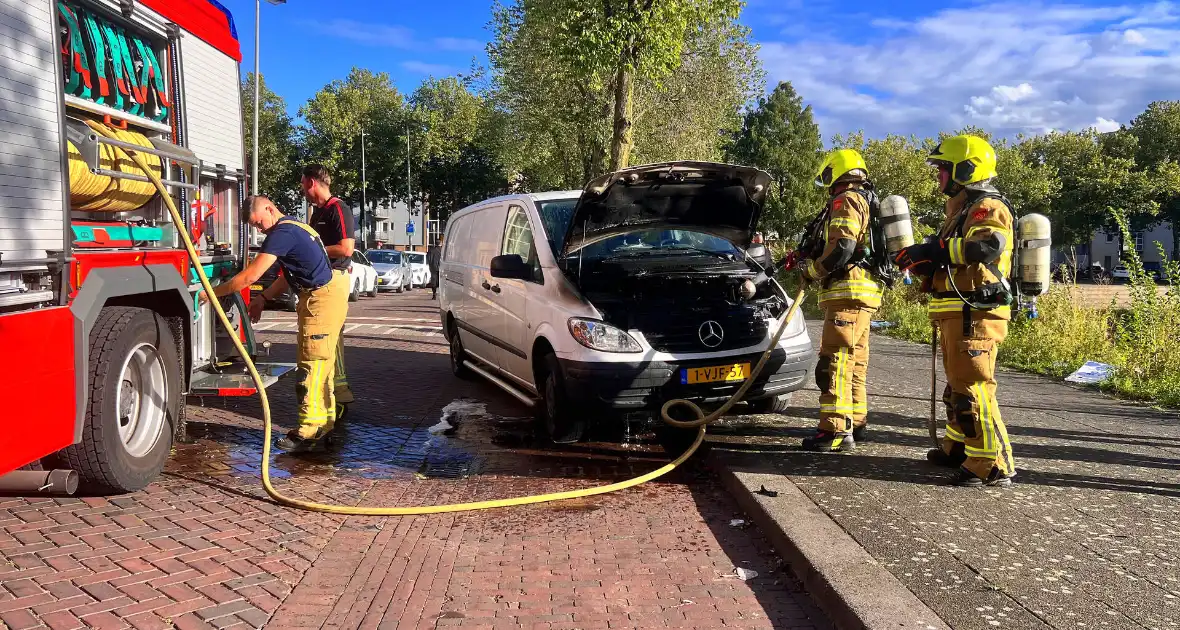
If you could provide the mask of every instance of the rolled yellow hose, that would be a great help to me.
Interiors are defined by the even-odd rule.
[[[693,425],[698,429],[696,437],[690,448],[672,461],[653,471],[625,481],[588,488],[545,494],[447,505],[392,507],[351,506],[321,503],[290,497],[279,492],[272,484],[269,470],[272,435],[272,416],[265,387],[256,367],[232,326],[218,300],[211,298],[210,303],[246,365],[258,391],[263,414],[264,432],[261,473],[263,486],[268,495],[278,503],[317,512],[351,515],[392,516],[405,516],[467,511],[514,506],[593,496],[617,491],[636,486],[664,475],[673,470],[694,454],[704,440],[706,419],[697,406],[689,401],[679,401],[697,412],[700,417]],[[205,273],[182,217],[158,176],[151,170],[138,153],[125,152],[149,177],[159,192],[173,219],[202,285],[208,295],[213,296],[213,288]],[[778,330],[769,347],[749,377],[748,382],[753,381],[776,346],[788,323],[802,301],[802,288],[794,302],[779,322]],[[742,387],[725,405],[726,410],[748,389],[748,385]],[[669,406],[665,405],[663,417],[666,422],[670,421],[666,412]],[[99,131],[110,137],[110,131],[104,128]]]
[[[89,166],[73,143],[68,143],[71,209],[78,211],[103,212],[127,212],[143,207],[155,196],[157,189],[153,183],[111,177],[92,173]],[[109,170],[142,176],[148,170],[159,176],[163,172],[160,157],[150,154],[142,155],[149,168],[141,168],[134,160],[121,157],[127,154],[116,147],[105,144],[99,144],[99,167]],[[110,129],[94,121],[86,120],[90,128],[116,139],[150,148],[152,144],[144,135],[126,130]]]

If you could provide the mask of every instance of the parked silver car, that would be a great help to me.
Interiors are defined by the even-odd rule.
[[[394,291],[398,293],[412,288],[412,270],[409,263],[400,251],[380,249],[374,249],[367,252],[369,259],[377,273],[377,291]]]

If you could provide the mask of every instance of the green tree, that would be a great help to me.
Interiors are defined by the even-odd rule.
[[[1154,221],[1158,208],[1159,187],[1146,171],[1138,168],[1134,160],[1107,154],[1097,132],[1088,130],[1080,132],[1056,132],[1027,139],[1019,147],[1027,163],[1044,165],[1055,170],[1060,183],[1060,191],[1052,200],[1046,214],[1052,219],[1054,242],[1064,245],[1076,245],[1090,242],[1095,231],[1111,226],[1111,209],[1124,213],[1138,229]]]
[[[494,153],[493,117],[486,99],[469,91],[464,82],[458,76],[440,79],[426,79],[410,98],[410,110],[417,132],[411,140],[418,166],[415,170],[415,187],[427,202],[432,218],[445,219],[451,211],[507,190],[507,174]]]
[[[736,0],[528,0],[525,5],[538,13],[541,19],[553,20],[559,35],[554,52],[570,64],[578,78],[589,83],[592,87],[609,86],[612,97],[612,129],[609,169],[614,170],[628,166],[633,145],[634,98],[637,79],[659,82],[680,68],[686,43],[693,32],[720,21],[735,21],[744,3]]]
[[[749,41],[749,29],[735,22],[718,19],[705,27],[691,32],[682,52],[682,63],[676,72],[659,81],[643,80],[637,82],[635,99],[633,163],[651,163],[678,160],[717,161],[725,156],[727,140],[742,127],[742,109],[756,97],[764,94],[765,78],[758,56],[758,47]]]
[[[1180,101],[1157,101],[1149,104],[1145,111],[1132,121],[1128,132],[1137,139],[1136,158],[1140,164],[1154,171],[1161,196],[1157,200],[1160,204],[1159,220],[1170,222],[1172,230],[1172,260],[1180,260],[1180,193],[1175,192],[1176,165],[1180,163]]]
[[[266,195],[290,212],[298,205],[299,185],[299,169],[298,162],[300,154],[297,130],[289,114],[284,100],[268,88],[263,76],[260,85],[258,176],[258,188],[260,193]],[[254,74],[250,72],[241,84],[241,98],[243,105],[243,117],[247,130],[245,139],[246,161],[247,166],[252,165],[254,150],[252,129],[254,109]]]
[[[408,121],[403,97],[393,85],[388,75],[354,67],[345,80],[335,80],[317,92],[299,111],[309,125],[304,136],[307,160],[325,163],[333,172],[333,193],[357,203],[361,202],[362,158],[361,132],[364,132],[364,165],[366,188],[363,197],[367,199],[370,211],[383,198],[406,199],[406,137]]]
[[[488,48],[496,107],[507,115],[518,145],[504,145],[505,161],[520,173],[523,188],[577,187],[603,172],[630,164],[632,150],[644,159],[720,155],[720,132],[737,126],[737,110],[760,83],[759,66],[746,29],[735,22],[742,3],[738,0],[650,0],[621,2],[617,0],[517,0],[509,5],[497,5],[493,12],[493,40]]]
[[[760,99],[756,107],[746,114],[740,131],[727,151],[727,161],[758,167],[768,172],[773,178],[761,222],[764,230],[777,232],[785,238],[798,233],[810,218],[821,210],[826,194],[813,182],[823,149],[819,129],[814,120],[811,106],[804,106],[803,101],[789,82],[783,82],[768,96]]]
[[[604,89],[595,89],[576,78],[571,67],[552,52],[560,36],[553,21],[539,19],[523,0],[508,5],[496,3],[490,27],[494,35],[487,48],[490,64],[488,95],[492,101],[501,132],[495,140],[497,154],[514,173],[517,185],[524,190],[537,190],[578,188],[605,170],[610,129],[603,126],[609,115],[610,104]]]

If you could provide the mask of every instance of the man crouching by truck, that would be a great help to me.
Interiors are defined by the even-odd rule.
[[[266,300],[281,294],[289,286],[298,293],[297,372],[296,390],[299,401],[298,427],[277,443],[278,448],[294,452],[311,450],[333,430],[335,423],[336,407],[333,382],[337,339],[347,314],[346,294],[350,291],[348,272],[331,269],[326,251],[318,234],[309,226],[286,216],[266,197],[256,196],[247,200],[243,220],[266,235],[258,254],[242,272],[214,288],[214,295],[219,298],[240,292],[255,282],[277,261],[283,273],[263,293],[260,299],[250,301],[249,310],[250,321],[259,322]],[[201,302],[207,301],[207,295],[202,291],[199,298]]]

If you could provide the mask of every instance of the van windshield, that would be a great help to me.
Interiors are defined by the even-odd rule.
[[[637,231],[611,237],[587,246],[581,254],[584,258],[599,259],[626,256],[661,256],[691,254],[714,255],[729,258],[743,258],[742,251],[726,240],[712,235],[684,230],[652,229]]]

